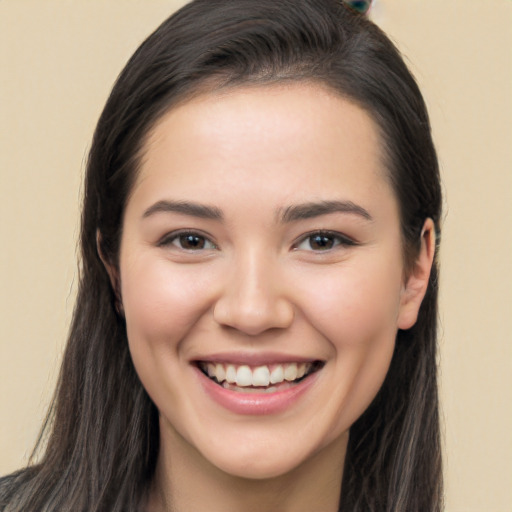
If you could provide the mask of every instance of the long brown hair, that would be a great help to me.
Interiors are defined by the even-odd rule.
[[[429,118],[420,91],[397,50],[383,32],[365,17],[349,10],[338,0],[195,0],[171,16],[139,47],[118,78],[97,125],[87,165],[80,242],[81,253],[79,290],[58,385],[40,441],[48,440],[41,461],[3,480],[0,491],[0,507],[7,511],[92,511],[127,512],[143,509],[159,450],[158,413],[136,375],[128,349],[124,320],[116,311],[116,295],[98,255],[97,240],[104,256],[113,266],[117,264],[124,208],[139,167],[141,151],[149,131],[166,111],[178,102],[205,90],[286,81],[307,81],[320,83],[365,109],[378,125],[386,156],[384,163],[399,204],[405,261],[411,266],[417,253],[423,221],[430,216],[434,221],[439,239],[441,196],[437,158],[430,132]],[[372,404],[351,428],[340,500],[340,511],[428,512],[442,510],[442,483],[436,371],[437,268],[435,263],[415,327],[398,332],[394,356],[386,380]]]

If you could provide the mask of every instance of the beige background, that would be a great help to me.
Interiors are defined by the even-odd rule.
[[[405,54],[422,87],[428,103],[442,167],[446,200],[442,255],[441,373],[445,432],[448,512],[510,512],[512,508],[512,232],[512,0],[379,0],[371,16],[390,34]],[[84,163],[94,125],[116,75],[140,41],[182,1],[160,0],[0,0],[0,465],[2,475],[24,464],[34,441],[53,388],[73,301],[78,205]]]

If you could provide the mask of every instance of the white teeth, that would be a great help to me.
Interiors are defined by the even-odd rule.
[[[226,372],[223,365],[219,363],[218,362],[215,366],[215,375],[218,381],[221,382],[225,380],[226,378]]]
[[[227,382],[231,384],[235,383],[237,378],[237,374],[236,369],[234,365],[228,365],[226,369],[226,373],[225,377]]]
[[[270,383],[270,372],[268,366],[262,366],[256,368],[252,373],[252,386],[268,386]]]
[[[279,365],[274,368],[270,374],[270,383],[273,384],[279,383],[284,381],[284,370],[282,365]]]
[[[237,386],[243,387],[252,385],[252,372],[249,366],[243,366],[239,367],[236,373],[236,382]]]
[[[284,376],[285,380],[290,381],[294,381],[297,377],[297,365],[294,363],[291,364],[286,366],[284,372]]]
[[[251,387],[266,388],[272,384],[279,384],[285,381],[291,382],[301,378],[309,372],[312,367],[312,363],[290,363],[273,365],[272,372],[267,364],[252,369],[249,365],[240,365],[216,363],[205,363],[202,366],[204,372],[211,378],[222,384],[236,384],[237,387]]]

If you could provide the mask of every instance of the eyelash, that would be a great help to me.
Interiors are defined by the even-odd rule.
[[[334,249],[339,246],[343,247],[356,246],[357,242],[340,233],[331,231],[321,230],[308,233],[300,238],[292,247],[293,250],[307,250],[317,253],[326,252]],[[167,235],[157,244],[162,247],[172,245],[182,250],[193,252],[205,250],[214,250],[218,249],[217,245],[208,237],[201,233],[196,231],[179,231]],[[187,237],[191,242],[193,238],[197,239],[202,246],[190,248],[183,247],[183,243]],[[311,244],[314,237],[318,238],[317,242],[328,243],[333,245],[323,248],[313,248]],[[309,249],[301,248],[301,245],[309,241]]]

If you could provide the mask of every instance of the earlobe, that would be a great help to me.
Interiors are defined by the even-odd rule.
[[[435,227],[432,219],[428,218],[424,223],[421,235],[421,243],[420,250],[412,270],[409,275],[402,291],[397,327],[404,330],[412,327],[416,322],[419,310],[427,289],[435,254],[436,240]]]

